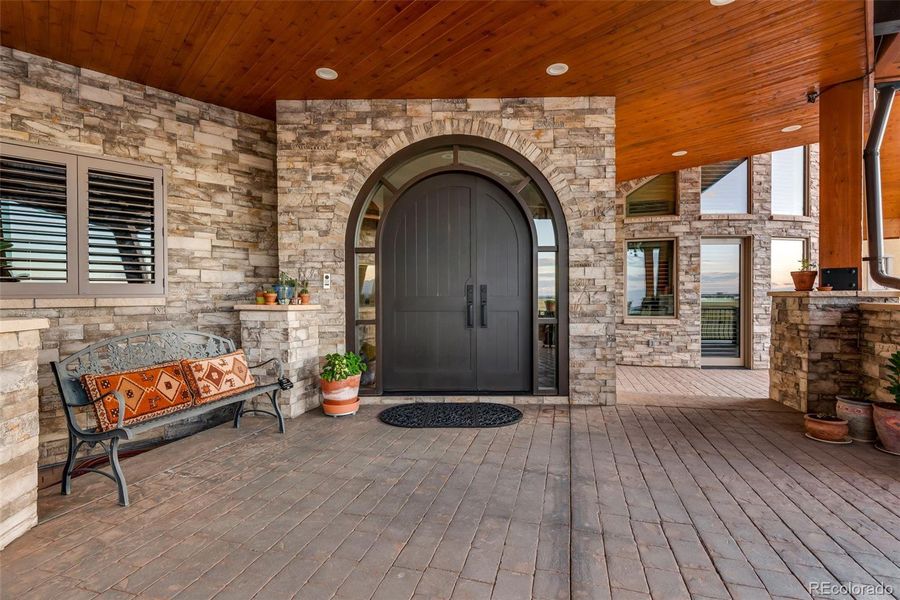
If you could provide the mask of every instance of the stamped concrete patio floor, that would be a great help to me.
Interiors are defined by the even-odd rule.
[[[364,408],[357,417],[334,420],[311,413],[288,422],[288,434],[277,434],[267,420],[247,418],[238,432],[225,425],[124,461],[133,506],[118,508],[111,482],[91,474],[75,479],[73,496],[41,494],[42,523],[1,553],[3,598],[309,598],[313,599],[500,598],[728,598],[807,597],[810,582],[900,585],[900,461],[865,445],[829,446],[805,439],[796,413],[639,406],[599,408],[525,407],[525,418],[513,427],[479,430],[404,430],[380,424],[374,408]]]

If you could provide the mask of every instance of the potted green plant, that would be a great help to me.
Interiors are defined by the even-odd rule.
[[[271,288],[266,288],[263,295],[264,297],[264,305],[273,305],[277,304],[277,293]]]
[[[817,265],[811,262],[807,259],[803,259],[799,261],[800,263],[800,270],[790,272],[795,286],[795,291],[809,291],[813,290],[814,284],[818,274]]]
[[[323,410],[326,415],[335,416],[352,415],[356,413],[359,407],[359,401],[358,394],[361,374],[368,368],[362,357],[351,351],[344,354],[334,353],[326,356],[320,379],[323,396]]]
[[[867,397],[861,389],[855,388],[849,396],[840,395],[836,396],[836,415],[848,422],[850,438],[856,441],[870,443],[876,440],[873,417],[873,404],[871,399]]]
[[[849,425],[847,421],[836,416],[820,413],[809,413],[804,416],[804,425],[807,437],[820,441],[835,443],[850,443],[847,438],[849,430]]]
[[[887,381],[887,390],[893,397],[893,402],[875,402],[873,409],[873,415],[874,423],[881,449],[889,453],[900,455],[900,349],[892,354],[888,360],[887,368],[888,372]]]
[[[301,276],[299,292],[300,303],[305,305],[310,303],[309,280],[308,278],[302,278]]]
[[[292,278],[286,272],[281,272],[277,283],[273,286],[277,296],[278,304],[288,304],[291,298],[294,294],[294,289],[296,286],[296,280]]]

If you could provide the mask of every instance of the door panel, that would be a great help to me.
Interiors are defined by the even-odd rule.
[[[459,241],[469,238],[472,227],[473,190],[462,181],[433,178],[413,187],[392,208],[382,240],[384,265],[383,274],[384,313],[383,326],[384,389],[396,391],[430,389],[441,391],[474,389],[476,382],[475,357],[475,339],[473,330],[465,327],[465,286],[474,279],[474,255],[470,246]]]
[[[486,287],[486,309],[479,310],[487,319],[487,327],[483,326],[480,313],[477,337],[478,367],[478,388],[483,391],[521,391],[531,387],[531,328],[530,311],[532,303],[531,273],[532,269],[532,247],[529,229],[525,220],[506,192],[488,181],[478,179],[479,194],[476,207],[477,287],[480,303],[482,286]]]
[[[389,212],[381,242],[383,269],[383,374],[385,391],[424,392],[527,391],[531,386],[531,360],[532,248],[529,225],[513,200],[501,187],[473,174],[441,174],[419,182],[404,193]],[[473,286],[472,326],[467,325],[466,286]]]
[[[701,361],[704,366],[743,366],[745,362],[744,351],[745,342],[744,295],[745,285],[744,264],[744,244],[740,238],[724,238],[720,239],[702,239],[701,247]]]

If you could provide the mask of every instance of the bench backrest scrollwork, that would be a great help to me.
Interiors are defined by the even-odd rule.
[[[207,358],[235,351],[235,343],[230,339],[198,331],[163,330],[129,334],[111,338],[87,347],[54,365],[64,402],[70,406],[86,405],[90,403],[80,382],[80,377],[85,374],[118,372],[186,358]]]

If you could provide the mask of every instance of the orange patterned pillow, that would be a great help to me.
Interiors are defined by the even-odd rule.
[[[118,391],[124,396],[125,410],[123,425],[131,425],[190,408],[193,401],[182,366],[179,362],[170,362],[132,370],[109,374],[86,374],[81,377],[82,384],[93,404],[99,426],[102,431],[107,431],[116,427],[118,418],[118,402],[112,394],[99,401],[100,397],[113,391]]]
[[[257,385],[249,369],[243,349],[232,353],[206,359],[187,359],[182,361],[187,380],[193,394],[195,405],[207,403],[230,396],[251,388]]]

